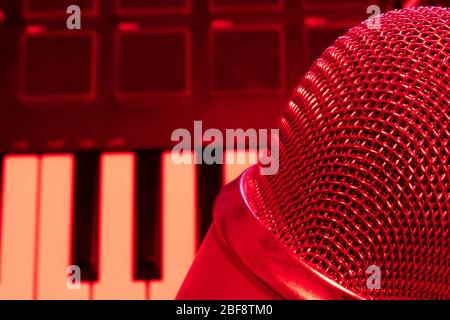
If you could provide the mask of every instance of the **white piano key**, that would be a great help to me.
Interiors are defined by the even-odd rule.
[[[258,156],[258,152],[254,150],[236,150],[238,151],[230,150],[225,151],[225,155],[224,172],[223,179],[224,185],[234,180],[239,177],[241,173],[251,166],[257,163]]]
[[[134,281],[133,276],[133,254],[134,220],[133,200],[134,190],[134,155],[130,153],[110,153],[101,155],[100,214],[100,230],[99,235],[100,239],[99,260],[99,281],[93,285],[93,299],[146,299],[146,281]]]
[[[6,156],[4,160],[3,206],[2,211],[0,249],[0,299],[31,299],[35,297],[34,285],[35,275],[35,259],[36,225],[39,170],[39,160],[37,156],[29,155],[25,156]]]
[[[67,285],[68,276],[67,269],[71,264],[71,251],[72,241],[71,237],[72,221],[73,155],[48,155],[41,158],[41,190],[39,232],[38,264],[37,299],[89,299],[89,285],[84,282],[81,283],[79,289]]]
[[[170,299],[174,299],[191,264],[194,258],[196,241],[195,178],[195,167],[192,154],[192,164],[176,164],[172,161],[170,151],[163,153],[162,165],[163,175],[163,215],[162,217],[163,233],[162,279],[158,280],[150,281],[149,288],[149,295],[151,300]]]

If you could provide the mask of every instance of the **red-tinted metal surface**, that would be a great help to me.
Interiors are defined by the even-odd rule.
[[[218,273],[228,281],[214,288],[195,286],[203,281],[205,266],[202,255],[214,260],[214,254],[202,252],[181,292],[179,297],[208,297],[208,291],[228,291],[234,286],[233,277],[240,278],[245,273],[252,284],[243,288],[257,295],[252,286],[267,287],[281,297],[291,299],[450,299],[449,211],[450,193],[449,173],[450,75],[450,9],[429,7],[395,11],[382,15],[380,29],[368,29],[364,23],[356,27],[340,38],[318,59],[299,85],[282,120],[280,131],[280,166],[278,174],[263,176],[257,166],[249,170],[238,180],[225,187],[216,202],[214,216],[218,242],[229,252],[227,262],[235,266],[232,271],[219,267]],[[371,274],[366,270],[375,264],[380,269],[381,288],[370,288],[367,284]],[[216,249],[218,261],[209,262],[218,265],[223,260],[222,251]]]
[[[248,183],[258,170],[255,165],[224,188],[215,202],[214,213],[214,222],[178,294],[177,299],[332,299],[360,299],[355,295],[341,287],[301,262],[277,241],[265,227],[259,222],[245,196],[247,187],[253,187]]]
[[[213,224],[208,233],[186,278],[183,283],[177,296],[177,300],[222,300],[230,299],[257,300],[278,299],[281,298],[265,286],[250,273],[245,266],[240,263],[224,245],[219,238],[216,228]]]
[[[450,193],[449,181],[450,95],[448,87],[450,80],[450,12],[448,8],[427,7],[392,11],[381,16],[380,29],[368,29],[364,23],[352,29],[325,52],[304,77],[296,91],[281,124],[280,135],[280,169],[278,174],[271,176],[256,176],[246,191],[262,224],[300,261],[353,293],[369,299],[450,299],[449,211]],[[381,273],[381,288],[371,290],[366,284],[369,275],[366,270],[372,265],[379,266]]]

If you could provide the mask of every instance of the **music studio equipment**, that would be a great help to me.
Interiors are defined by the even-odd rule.
[[[170,132],[179,127],[186,127],[199,117],[199,110],[206,105],[213,110],[208,117],[200,117],[210,126],[220,127],[213,120],[228,107],[216,105],[219,98],[204,101],[209,96],[207,74],[200,74],[212,43],[206,42],[209,26],[208,4],[183,0],[172,2],[101,1],[93,0],[76,1],[82,8],[82,30],[70,31],[66,29],[66,7],[74,1],[47,1],[38,0],[0,1],[0,65],[0,205],[0,299],[173,299],[212,220],[211,211],[212,202],[223,184],[235,178],[248,165],[174,165],[170,160]],[[81,268],[81,288],[73,291],[67,287],[69,265]],[[220,118],[221,125],[231,127],[225,119],[246,119],[244,111],[235,110]],[[270,40],[278,44],[280,31],[262,28],[263,34],[273,34]],[[274,102],[285,98],[280,94],[265,106],[274,115],[276,108]],[[202,31],[192,33],[191,18],[202,23]],[[281,59],[275,49],[269,58],[272,62]],[[192,47],[191,42],[203,41],[205,45]],[[256,27],[245,32],[259,34]],[[265,128],[265,119],[257,125]],[[221,40],[213,45],[225,46]]]
[[[85,299],[120,298],[153,299],[174,298],[201,242],[212,221],[212,204],[219,190],[244,170],[247,165],[192,165],[174,166],[170,161],[170,135],[174,129],[191,127],[194,120],[202,120],[206,128],[273,128],[289,93],[311,61],[341,33],[367,17],[366,8],[371,1],[347,0],[336,5],[336,1],[262,0],[177,0],[173,1],[99,0],[0,0],[0,175],[2,179],[0,186],[0,299]],[[77,3],[81,9],[81,30],[67,30],[66,25],[66,7]],[[73,291],[67,287],[68,267],[74,265],[81,268],[81,289]]]
[[[437,7],[421,7],[388,12],[382,15],[380,29],[369,29],[364,23],[354,27],[328,48],[305,75],[295,91],[280,125],[280,169],[276,175],[261,175],[258,166],[251,167],[236,180],[224,187],[215,203],[213,224],[178,294],[179,299],[450,299],[450,216],[450,9]],[[380,268],[381,288],[370,287],[367,281],[372,266]]]
[[[208,197],[215,197],[214,191],[235,178],[247,165],[218,165],[214,166],[174,165],[171,160],[170,151],[139,151],[135,152],[79,152],[74,154],[8,155],[0,157],[2,206],[0,278],[0,299],[173,299],[193,258],[204,231],[211,221],[208,215],[200,219],[196,216],[210,212]],[[67,267],[75,264],[81,268],[81,289],[69,290],[66,285],[68,277]]]

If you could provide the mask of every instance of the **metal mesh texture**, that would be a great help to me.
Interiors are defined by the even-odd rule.
[[[279,172],[272,176],[254,176],[248,180],[250,195],[260,220],[277,238],[303,262],[345,288],[367,299],[450,299],[449,243],[450,165],[450,8],[423,7],[388,12],[382,15],[380,28],[371,30],[364,24],[354,27],[324,52],[301,81],[281,122]],[[366,269],[371,265],[377,265],[381,272],[381,289],[369,289],[366,283],[369,276]]]

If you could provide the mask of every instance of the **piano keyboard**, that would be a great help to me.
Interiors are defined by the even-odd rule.
[[[13,155],[0,155],[1,200],[0,227],[0,299],[173,299],[194,257],[196,251],[212,220],[211,211],[213,201],[221,186],[237,177],[250,164],[200,165],[174,165],[169,151],[140,151],[138,152],[102,153],[90,152],[75,154]],[[81,285],[79,289],[70,289],[67,284],[69,274],[67,268],[72,265],[78,265],[81,269]],[[238,151],[254,163],[253,152]],[[227,152],[226,157],[234,156],[234,152]]]

